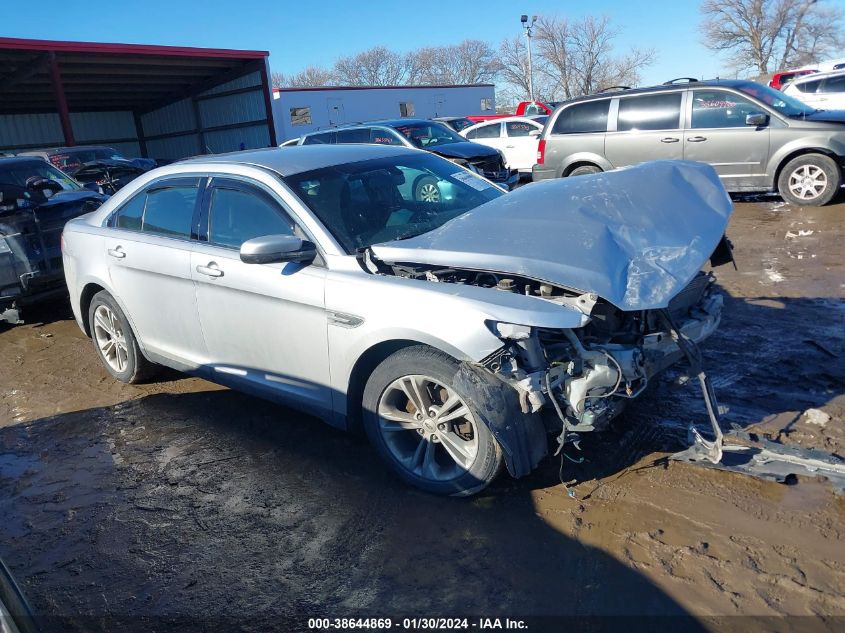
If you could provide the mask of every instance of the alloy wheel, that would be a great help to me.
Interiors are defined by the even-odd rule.
[[[818,166],[810,164],[801,166],[796,169],[790,174],[788,184],[789,191],[797,198],[803,200],[812,200],[819,197],[826,189],[828,182],[827,175],[823,169]]]
[[[433,481],[447,481],[460,476],[470,469],[478,454],[478,424],[468,405],[453,389],[430,377],[422,375],[407,375],[395,380],[385,389],[378,403],[379,429],[386,446],[402,466],[419,477]]]
[[[440,202],[441,198],[439,189],[435,183],[425,183],[420,186],[419,193],[419,197],[422,202],[431,203],[436,203]]]
[[[109,307],[105,305],[99,305],[94,311],[94,337],[103,358],[115,372],[122,373],[128,365],[129,361],[128,348],[125,336],[120,321]]]

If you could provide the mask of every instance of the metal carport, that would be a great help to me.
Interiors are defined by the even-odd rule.
[[[275,145],[267,52],[144,45],[72,42],[0,38],[0,152],[54,146],[90,144],[115,146],[126,154],[171,160],[202,153],[214,153]]]

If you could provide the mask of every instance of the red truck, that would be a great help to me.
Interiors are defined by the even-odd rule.
[[[519,103],[514,113],[497,114],[489,115],[467,115],[466,118],[471,120],[476,123],[483,121],[514,116],[550,115],[556,106],[563,102],[551,102],[545,103],[537,101],[524,101]]]

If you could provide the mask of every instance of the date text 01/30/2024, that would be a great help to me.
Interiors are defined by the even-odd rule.
[[[319,631],[338,630],[399,630],[403,631],[424,630],[432,631],[455,630],[527,630],[528,627],[524,620],[507,618],[436,618],[417,617],[400,619],[386,618],[308,618],[308,628]]]

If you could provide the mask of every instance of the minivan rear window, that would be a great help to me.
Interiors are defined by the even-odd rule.
[[[682,92],[648,95],[620,98],[619,102],[617,131],[678,129],[680,120]]]
[[[598,132],[606,132],[610,100],[605,99],[576,104],[562,110],[555,122],[552,130],[552,134],[572,134]]]

